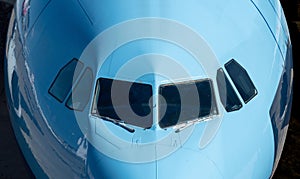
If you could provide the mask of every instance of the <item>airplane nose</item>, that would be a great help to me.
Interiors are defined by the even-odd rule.
[[[142,163],[129,163],[113,159],[103,154],[96,149],[90,144],[89,145],[89,146],[87,154],[87,161],[86,165],[88,178],[105,178],[103,179],[109,178],[118,179],[131,178],[129,179],[139,178],[156,179],[156,162]]]
[[[170,178],[179,178],[177,179],[184,178],[194,179],[203,178],[223,178],[219,170],[213,161],[211,160],[199,151],[190,150],[190,149],[181,148],[181,149],[177,151],[171,155],[161,160],[157,161],[157,179]]]
[[[98,151],[93,146],[89,145],[87,156],[87,171],[88,177],[93,178],[112,178],[116,179],[127,178],[141,178],[152,179],[175,178],[191,178],[189,179],[198,178],[223,178],[215,163],[199,151],[182,148],[178,150],[172,154],[163,159],[152,162],[146,163],[130,163],[124,162],[110,158]]]

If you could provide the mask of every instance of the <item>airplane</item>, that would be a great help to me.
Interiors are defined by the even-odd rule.
[[[5,63],[5,87],[9,112],[15,135],[25,158],[35,176],[39,178],[220,178],[271,178],[277,167],[284,144],[291,114],[293,75],[292,47],[288,27],[279,0],[260,1],[256,0],[243,1],[179,0],[143,0],[112,0],[108,1],[86,0],[72,0],[68,1],[48,0],[35,1],[27,0],[16,0],[8,29]]]

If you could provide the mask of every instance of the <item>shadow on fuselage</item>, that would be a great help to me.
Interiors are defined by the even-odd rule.
[[[9,117],[7,108],[5,92],[4,87],[4,57],[5,51],[6,37],[10,16],[13,6],[0,2],[0,149],[0,178],[34,178],[34,176],[30,170],[18,146],[11,124]]]
[[[279,165],[278,166],[275,174],[273,178],[275,179],[284,178],[295,178],[300,176],[299,166],[300,162],[299,163],[300,153],[300,112],[298,108],[300,104],[300,55],[299,51],[300,47],[300,0],[281,0],[282,6],[284,10],[286,16],[291,38],[291,40],[293,47],[293,55],[294,75],[293,98],[292,117],[290,121],[288,134],[286,140],[284,148]]]

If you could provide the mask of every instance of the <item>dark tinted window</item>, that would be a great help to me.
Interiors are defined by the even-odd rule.
[[[84,109],[88,102],[90,98],[91,91],[93,82],[93,75],[91,69],[87,68],[77,84],[70,95],[66,103],[66,106],[71,109],[82,111]]]
[[[223,69],[220,68],[217,73],[217,80],[220,97],[222,103],[227,112],[231,112],[234,111],[239,110],[242,106],[241,102],[238,97],[229,81],[227,77],[224,73]]]
[[[217,110],[212,88],[211,81],[207,80],[203,81],[191,81],[186,83],[161,85],[159,89],[159,120],[160,118],[159,124],[161,128],[164,128],[172,126],[192,120],[195,120],[200,118],[207,117],[213,114],[217,114]]]
[[[59,101],[62,103],[70,91],[71,90],[73,81],[75,81],[78,77],[83,67],[83,64],[76,59],[73,59],[60,70],[50,88],[48,92]]]
[[[225,67],[233,82],[239,92],[245,103],[248,103],[251,99],[257,95],[257,91],[255,87],[246,70],[239,64],[234,60],[233,59],[226,64],[225,63]]]
[[[96,100],[92,112],[102,117],[108,117],[129,124],[144,128],[150,128],[153,123],[152,106],[152,102],[151,98],[152,96],[152,86],[148,84],[118,80],[114,80],[105,78],[99,78],[98,82],[96,94]]]

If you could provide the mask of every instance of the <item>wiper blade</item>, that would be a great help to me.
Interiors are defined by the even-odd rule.
[[[186,128],[194,124],[196,122],[186,122],[175,126],[174,129],[175,127],[175,133],[179,133],[180,132]]]
[[[174,125],[175,133],[176,133],[180,132],[185,129],[195,124],[196,123],[208,121],[211,119],[208,117],[206,118],[198,119],[190,121],[185,122],[181,124],[179,124],[175,126]]]
[[[112,118],[100,116],[101,118],[102,119],[106,121],[110,122],[116,125],[121,127],[131,133],[135,132],[135,130],[127,126],[126,125],[124,122],[125,121],[117,120]]]

